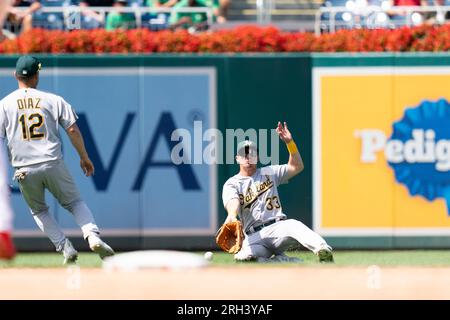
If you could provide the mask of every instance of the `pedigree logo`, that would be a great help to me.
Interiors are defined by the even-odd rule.
[[[444,98],[436,101],[423,100],[418,106],[406,109],[403,118],[393,124],[392,135],[388,138],[383,131],[376,129],[364,129],[355,131],[355,136],[361,140],[361,151],[360,160],[364,163],[373,163],[377,161],[379,154],[383,153],[388,165],[394,170],[396,181],[407,187],[411,196],[421,196],[430,201],[443,197],[447,203],[447,212],[450,216],[450,104]]]

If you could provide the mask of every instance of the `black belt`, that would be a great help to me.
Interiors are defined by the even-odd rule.
[[[278,218],[270,220],[271,221],[266,222],[255,227],[250,227],[249,230],[248,234],[251,234],[259,231],[265,227],[271,225],[275,223],[287,219],[284,217],[278,217]]]

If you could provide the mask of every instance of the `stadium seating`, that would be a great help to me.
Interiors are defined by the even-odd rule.
[[[168,21],[170,14],[168,13],[145,13],[141,15],[140,20],[141,18],[142,27],[147,28],[151,30],[157,30],[166,29],[168,26]],[[133,7],[147,7],[146,2],[146,0],[131,0],[130,2],[130,6]]]
[[[425,21],[441,24],[450,18],[450,12],[437,13],[431,12],[426,13],[412,12],[407,15],[394,14],[386,12],[388,0],[325,0],[319,8],[339,8],[338,13],[324,12],[320,15],[320,30],[325,32],[343,29],[366,28],[370,29],[379,28],[395,28],[406,25],[410,26],[419,24]],[[39,0],[43,8],[61,7],[65,9],[60,12],[47,12],[41,9],[33,14],[33,26],[52,30],[93,29],[105,27],[105,20],[93,15],[80,14],[78,7],[80,0]],[[294,23],[291,31],[305,30],[305,28],[299,28],[299,24],[310,22],[308,30],[312,30],[314,15],[319,5],[319,0],[286,0],[280,1],[274,0],[274,8],[271,12],[274,24],[281,21]],[[134,14],[136,23],[131,27],[139,26],[153,30],[168,29],[170,13],[163,12],[157,13],[152,12],[140,13],[137,9]],[[238,19],[242,22],[252,19],[256,22],[256,0],[232,0],[229,21]],[[128,0],[128,8],[148,8],[148,0]],[[442,0],[442,5],[450,7],[450,0]],[[435,0],[428,0],[428,5],[435,5]],[[12,30],[15,34],[20,32],[20,27]],[[107,14],[101,13],[105,19]],[[255,8],[250,11],[250,7]],[[297,21],[293,20],[297,16]]]
[[[334,20],[331,13],[325,12],[321,14],[321,31],[331,31],[340,29],[367,28],[371,29],[378,28],[396,28],[407,25],[408,26],[418,25],[424,22],[431,17],[436,17],[436,13],[432,12],[427,13],[423,12],[413,11],[407,14],[395,14],[386,12],[390,7],[389,1],[384,0],[326,0],[321,7],[324,8],[343,8],[339,12],[335,13]],[[443,23],[445,19],[445,14],[441,14],[434,23]],[[444,0],[443,5],[446,6],[450,5],[450,0]],[[432,0],[428,0],[428,6],[435,6]]]
[[[61,30],[65,29],[65,21],[64,16],[62,12],[42,12],[42,10],[39,10],[33,14],[33,27],[39,27],[53,30],[56,29]],[[42,7],[67,7],[71,5],[71,0],[40,0]]]

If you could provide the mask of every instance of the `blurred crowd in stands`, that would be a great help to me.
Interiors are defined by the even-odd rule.
[[[344,28],[348,29],[359,28],[395,28],[403,26],[413,26],[423,24],[445,24],[450,18],[450,12],[445,9],[450,7],[450,0],[325,0],[322,6],[321,16],[322,30],[332,31]],[[331,22],[333,30],[329,30]]]
[[[206,27],[208,18],[206,12],[212,12],[211,17],[214,23],[223,23],[227,21],[227,16],[230,0],[0,0],[11,3],[6,11],[3,27],[3,32],[9,35],[17,35],[22,32],[38,27],[49,29],[69,30],[82,28],[87,29],[106,28],[107,30],[124,29],[129,29],[137,27],[145,27],[155,30],[171,28],[192,28],[201,29]],[[41,8],[55,8],[51,13]],[[151,8],[156,10],[135,10],[139,9]],[[182,11],[185,8],[190,8],[189,12]]]
[[[0,25],[0,38],[6,36],[13,37],[21,33],[36,27],[61,30],[106,28],[106,30],[127,29],[142,27],[154,30],[184,28],[194,32],[206,30],[211,23],[226,23],[231,0],[0,0],[4,6],[2,19],[0,12],[0,24],[3,19],[3,33]],[[444,24],[449,18],[449,11],[437,8],[450,8],[450,0],[324,0],[320,12],[320,31],[334,31],[341,28],[394,28],[405,25],[410,26],[424,23],[437,24]],[[395,10],[399,7],[429,8],[425,10]],[[265,0],[258,0],[257,3]]]

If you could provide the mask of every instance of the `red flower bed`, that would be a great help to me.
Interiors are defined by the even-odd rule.
[[[207,52],[215,53],[228,52],[367,52],[398,51],[448,51],[450,47],[450,25],[442,26],[424,26],[391,30],[380,29],[376,30],[343,30],[319,36],[309,33],[293,33],[283,32],[273,27],[241,26],[231,30],[224,30],[213,32],[207,32],[193,35],[185,31],[168,31],[152,32],[146,29],[107,31],[101,29],[88,31],[82,30],[67,32],[36,29],[22,35],[14,40],[6,40],[0,43],[0,53],[8,54],[21,53],[142,53],[163,52],[176,53]]]

